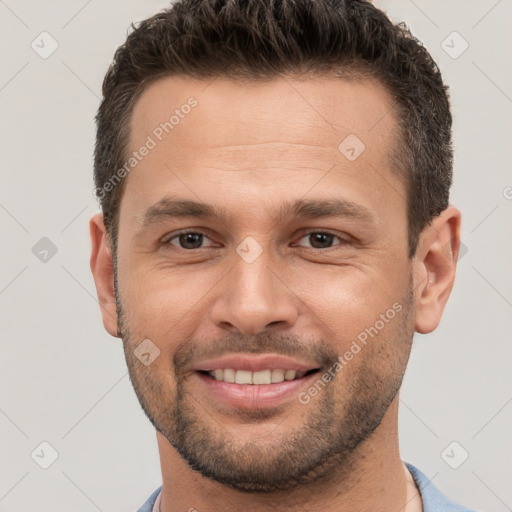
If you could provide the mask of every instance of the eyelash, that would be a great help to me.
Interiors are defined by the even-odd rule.
[[[309,249],[316,251],[327,251],[334,248],[338,245],[344,245],[350,243],[347,239],[343,239],[343,238],[330,231],[326,230],[312,230],[303,234],[299,240],[309,236],[312,234],[319,233],[333,236],[333,237],[338,239],[340,243],[329,247],[323,248],[319,248],[299,246],[304,248]],[[201,231],[197,230],[185,230],[177,233],[167,240],[163,242],[163,245],[175,245],[176,248],[189,252],[196,250],[206,249],[211,247],[200,247],[196,249],[186,249],[178,246],[174,244],[172,244],[172,240],[177,239],[179,236],[189,234],[198,234],[204,237],[209,239],[208,235]]]

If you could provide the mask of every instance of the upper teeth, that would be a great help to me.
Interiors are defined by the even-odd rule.
[[[269,369],[256,372],[252,372],[247,370],[223,369],[217,369],[209,372],[209,375],[213,377],[215,380],[224,381],[229,383],[246,384],[264,384],[279,383],[285,380],[289,381],[303,376],[305,372],[298,372],[294,370],[275,369],[271,370]]]

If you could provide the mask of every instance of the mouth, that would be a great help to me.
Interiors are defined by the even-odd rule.
[[[260,409],[278,406],[297,398],[298,394],[315,376],[320,370],[319,365],[315,363],[299,361],[276,355],[263,354],[235,355],[204,362],[196,367],[195,374],[206,388],[211,400],[228,405],[235,408],[248,409]]]

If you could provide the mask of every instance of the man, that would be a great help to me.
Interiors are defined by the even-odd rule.
[[[95,181],[103,212],[91,218],[92,268],[107,332],[122,339],[131,380],[144,411],[157,431],[163,482],[139,511],[260,511],[467,511],[445,498],[419,470],[400,459],[397,430],[398,394],[409,356],[414,332],[429,333],[437,327],[453,284],[460,241],[460,212],[448,203],[452,172],[451,117],[446,88],[431,56],[403,26],[394,26],[382,12],[364,0],[183,0],[139,25],[118,50],[106,77],[97,122]]]

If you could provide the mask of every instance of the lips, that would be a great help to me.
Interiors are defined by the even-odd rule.
[[[214,398],[235,407],[248,409],[257,408],[274,407],[294,397],[313,375],[318,372],[320,365],[315,362],[302,361],[275,354],[234,354],[219,358],[203,361],[197,364],[195,370],[201,381]]]

